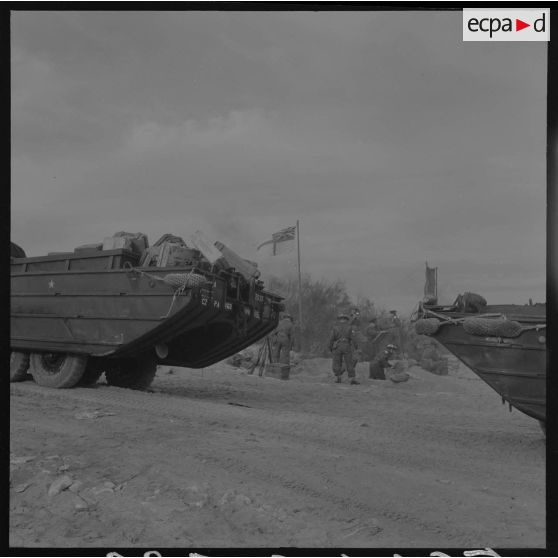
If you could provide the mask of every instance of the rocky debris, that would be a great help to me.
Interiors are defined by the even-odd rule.
[[[96,409],[94,410],[89,410],[80,412],[73,416],[75,419],[79,420],[96,419],[105,416],[115,416],[115,413],[101,411],[101,410]]]
[[[210,501],[210,497],[206,486],[201,486],[194,484],[181,490],[180,497],[184,504],[189,507],[196,508],[201,508],[207,505]]]
[[[76,493],[82,488],[84,482],[77,480],[70,485],[69,488],[70,491]]]
[[[21,493],[31,486],[31,483],[23,483],[14,487],[14,491],[17,493]]]
[[[89,510],[90,506],[89,503],[82,498],[78,497],[75,502],[74,505],[74,509],[77,511],[85,511]]]
[[[240,493],[234,489],[232,489],[225,492],[219,501],[219,506],[221,507],[238,506],[242,506],[249,505],[253,502],[249,497],[245,495]]]
[[[255,354],[252,349],[248,348],[230,357],[226,361],[226,363],[237,368],[242,368],[251,369],[253,366],[257,358],[257,351]]]
[[[10,465],[20,465],[34,460],[37,458],[34,456],[19,456],[12,455],[10,458]]]
[[[396,361],[391,369],[386,369],[386,377],[394,383],[400,383],[408,381],[410,377],[406,370],[407,364],[402,361]]]
[[[114,494],[115,489],[117,489],[116,485],[110,481],[106,481],[99,485],[91,488],[90,491],[94,496],[98,496],[104,494]]]
[[[373,519],[368,521],[360,521],[356,518],[352,518],[346,521],[346,525],[342,529],[343,534],[340,540],[345,540],[359,535],[374,536],[381,532],[382,530],[377,521]]]
[[[68,475],[62,475],[53,481],[48,490],[48,496],[52,497],[56,495],[70,487],[74,482],[72,478]]]
[[[153,494],[149,496],[146,498],[144,503],[147,502],[157,499],[160,495],[161,494],[161,490],[158,488],[154,490]]]
[[[256,507],[254,510],[260,514],[264,514],[271,517],[277,521],[284,522],[288,520],[289,514],[283,509],[281,507],[273,506],[269,504],[263,504]]]

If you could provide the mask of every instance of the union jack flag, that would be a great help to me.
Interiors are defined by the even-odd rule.
[[[290,242],[295,240],[296,236],[296,226],[291,226],[272,234],[272,238],[259,245],[257,248],[258,250],[264,246],[268,245],[272,245],[272,255],[288,252],[292,249],[294,242]]]

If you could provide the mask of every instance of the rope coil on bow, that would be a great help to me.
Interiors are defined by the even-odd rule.
[[[415,329],[416,333],[424,335],[432,335],[436,333],[440,327],[446,324],[461,324],[463,328],[468,334],[478,336],[491,336],[509,338],[515,338],[525,331],[532,330],[537,330],[546,328],[546,324],[524,325],[517,321],[508,319],[504,314],[484,314],[480,316],[466,317],[456,319],[447,317],[430,310],[425,310],[425,315],[430,317],[426,317],[415,322]]]
[[[205,276],[191,271],[187,274],[183,273],[170,273],[162,277],[137,269],[133,269],[134,272],[156,281],[162,282],[174,289],[173,297],[167,313],[161,318],[165,319],[169,316],[176,300],[186,289],[202,286],[209,282]]]
[[[174,288],[190,288],[203,285],[209,282],[205,276],[191,271],[187,274],[181,273],[173,273],[167,274],[163,277],[140,270],[135,269],[135,272],[147,277],[150,279],[165,283]]]

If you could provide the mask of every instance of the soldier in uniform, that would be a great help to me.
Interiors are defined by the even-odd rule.
[[[376,355],[377,351],[376,346],[380,331],[379,331],[376,318],[370,318],[369,323],[365,328],[366,344],[366,360],[371,361]]]
[[[273,362],[276,362],[290,365],[290,352],[293,346],[293,325],[292,316],[287,313],[283,313],[276,329],[273,335],[272,348],[272,356]]]
[[[393,344],[397,346],[399,352],[399,347],[402,347],[402,334],[401,327],[402,325],[401,320],[397,314],[397,310],[390,310],[390,317],[392,325],[391,339]]]
[[[377,380],[386,380],[385,369],[393,366],[389,362],[389,360],[397,349],[397,346],[392,344],[388,344],[383,352],[371,361],[369,365],[369,378]]]
[[[350,325],[354,328],[358,328],[360,325],[360,312],[359,308],[355,307],[352,307],[350,311],[349,320]]]
[[[401,325],[401,321],[398,315],[397,314],[397,310],[390,310],[390,316],[393,327],[400,327]]]
[[[360,326],[360,310],[356,307],[352,307],[350,311],[349,318],[349,322],[351,326],[353,334],[353,349],[352,353],[353,359],[353,368],[356,368],[357,363],[362,357],[362,349],[359,345],[359,341],[357,336]]]
[[[352,385],[360,383],[355,378],[355,374],[352,351],[353,347],[353,330],[349,318],[346,314],[339,314],[337,318],[337,323],[333,326],[328,345],[329,350],[331,351],[333,356],[332,363],[333,372],[336,377],[336,383],[341,383],[341,376],[343,372],[343,363],[346,368]]]

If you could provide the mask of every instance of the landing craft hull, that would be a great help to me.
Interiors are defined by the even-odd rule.
[[[513,338],[473,335],[466,332],[461,323],[452,323],[444,320],[450,319],[457,320],[471,316],[482,318],[483,314],[467,314],[445,311],[437,307],[429,308],[440,317],[440,328],[430,335],[444,346],[499,394],[503,400],[527,415],[542,422],[546,422],[546,376],[547,364],[546,341],[546,320],[545,305],[524,306],[510,305],[486,307],[485,314],[502,313],[508,319],[534,329],[525,329],[521,334]],[[426,305],[423,316],[433,317]]]
[[[157,347],[162,348],[157,354],[158,363],[195,368],[207,366],[228,357],[265,336],[276,327],[281,306],[280,297],[264,291],[252,289],[249,294],[241,295],[239,289],[231,291],[227,277],[187,267],[159,268],[138,268],[122,260],[129,256],[123,249],[79,256],[71,254],[38,258],[18,258],[12,260],[11,293],[11,350],[31,352],[59,352],[115,359],[141,356],[147,352],[155,353]],[[161,280],[170,273],[185,275],[193,271],[207,280],[202,284],[179,291]]]

